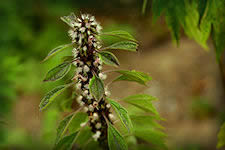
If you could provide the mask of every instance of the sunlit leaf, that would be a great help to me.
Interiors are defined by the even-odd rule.
[[[72,147],[78,133],[79,132],[74,132],[76,133],[71,134],[67,136],[66,136],[59,141],[58,144],[57,143],[53,149],[56,150],[71,150]]]
[[[64,77],[69,71],[71,67],[71,63],[69,62],[65,62],[55,67],[49,71],[45,77],[44,81],[43,79],[44,82],[49,81],[55,81],[60,79]]]
[[[218,136],[218,140],[217,147],[218,149],[224,147],[225,145],[225,124],[224,122],[220,129]]]
[[[115,127],[114,129],[114,126],[110,123],[108,123],[108,141],[109,149],[112,150],[128,150],[128,147],[123,137]]]
[[[61,45],[57,47],[50,51],[43,61],[41,62],[44,62],[53,56],[62,51],[71,46],[73,45],[71,44],[64,44],[66,45]]]
[[[48,105],[52,103],[55,98],[62,93],[65,89],[71,85],[72,84],[68,84],[66,85],[61,85],[55,88],[51,91],[47,93],[41,101],[40,106],[39,104],[40,111],[44,110]]]
[[[138,47],[138,44],[134,42],[130,41],[120,41],[122,42],[118,42],[111,45],[102,49],[103,50],[126,50],[136,52]]]
[[[94,75],[90,81],[89,86],[90,92],[95,99],[96,97],[96,100],[100,100],[103,96],[104,92],[104,85],[101,79]]]
[[[123,99],[122,100],[130,104],[142,109],[147,112],[150,112],[156,115],[158,115],[158,113],[155,107],[153,106],[152,101],[155,100],[156,100],[156,98],[146,94],[139,94],[135,95],[129,96]]]
[[[139,83],[143,85],[147,85],[145,84],[152,79],[149,75],[142,72],[140,72],[133,70],[132,71],[126,70],[121,70],[117,71],[114,71],[121,74],[121,75],[114,80],[114,82],[117,81],[131,81]]]
[[[106,51],[101,51],[100,53],[99,51],[99,56],[100,58],[103,62],[104,63],[108,65],[115,66],[117,66],[115,67],[119,66],[119,62],[115,55],[113,53]]]
[[[132,41],[137,42],[136,40],[132,35],[125,31],[120,30],[118,31],[114,31],[102,33],[104,35],[106,35],[118,37],[123,39]]]
[[[130,132],[132,132],[133,126],[129,116],[127,110],[118,103],[117,102],[112,100],[108,98],[106,99],[109,101],[113,108],[119,116],[119,117],[121,121],[128,130]]]

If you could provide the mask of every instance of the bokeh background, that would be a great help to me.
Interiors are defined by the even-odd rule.
[[[51,149],[53,143],[55,139],[56,130],[58,123],[63,117],[63,112],[69,112],[64,101],[59,100],[67,98],[67,94],[62,95],[49,109],[43,112],[39,112],[38,104],[45,93],[55,86],[63,83],[65,79],[54,83],[43,83],[42,81],[47,71],[58,64],[62,55],[58,55],[46,63],[40,64],[41,61],[51,49],[59,45],[71,42],[67,34],[68,27],[58,18],[73,12],[76,14],[87,13],[94,15],[104,28],[103,31],[122,30],[128,31],[137,38],[140,43],[139,51],[136,53],[122,52],[116,52],[121,64],[121,68],[126,69],[135,69],[141,71],[148,72],[153,78],[148,87],[143,87],[133,83],[118,82],[118,84],[113,84],[111,88],[113,98],[119,99],[130,94],[143,93],[147,93],[157,97],[159,99],[155,104],[162,117],[166,119],[162,123],[165,127],[165,131],[168,135],[167,142],[169,149],[178,150],[212,150],[216,149],[217,135],[220,125],[225,119],[224,84],[224,80],[221,74],[219,66],[216,60],[214,51],[209,40],[209,51],[205,51],[198,44],[182,35],[180,45],[176,46],[171,39],[170,33],[162,17],[157,22],[153,23],[151,17],[152,16],[150,3],[147,7],[146,15],[141,14],[142,1],[135,0],[42,0],[1,0],[0,5],[0,115],[0,150],[15,150],[13,149],[29,150]],[[118,39],[111,38],[106,39],[104,44],[109,44]],[[67,49],[67,55],[71,51]],[[112,74],[108,80],[114,76]]]

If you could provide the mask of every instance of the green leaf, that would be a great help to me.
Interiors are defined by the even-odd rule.
[[[103,62],[104,63],[107,65],[115,66],[116,67],[120,65],[118,60],[114,54],[110,52],[106,51],[101,51],[100,53],[99,51],[99,56],[100,58]]]
[[[66,45],[61,45],[57,47],[50,51],[43,61],[42,60],[42,64],[44,62],[53,56],[62,51],[71,46],[73,45],[71,44],[64,44]]]
[[[138,115],[134,114],[136,115],[130,115],[130,117],[133,123],[134,122],[136,124],[140,124],[143,128],[147,129],[149,128],[153,128],[164,129],[164,127],[160,125],[160,124],[155,121],[158,120],[158,117],[147,115]]]
[[[108,123],[108,145],[110,150],[128,150],[128,147],[123,137],[116,128],[115,129],[111,123]]]
[[[198,23],[200,26],[201,22],[201,21],[205,13],[207,6],[207,4],[208,0],[197,0],[198,4],[198,8],[197,8],[199,15],[199,23]]]
[[[57,150],[71,150],[74,142],[78,133],[79,132],[76,132],[70,135],[66,136],[59,141],[57,145],[52,149]]]
[[[40,106],[39,104],[40,111],[45,110],[43,109],[47,108],[48,105],[52,103],[55,98],[59,95],[67,88],[72,84],[68,84],[66,85],[61,85],[55,88],[51,91],[47,93],[41,101]]]
[[[103,96],[104,92],[104,85],[101,79],[94,75],[90,81],[89,86],[90,92],[92,95],[96,100],[100,100]]]
[[[125,31],[119,30],[120,31],[115,31],[102,33],[102,35],[106,35],[118,37],[123,39],[132,41],[137,42],[137,41],[132,35]]]
[[[126,70],[121,70],[117,71],[114,71],[119,73],[123,75],[121,75],[114,80],[114,82],[117,81],[131,81],[139,83],[143,85],[147,85],[145,84],[152,79],[150,76],[142,72],[140,72],[133,70],[132,71]]]
[[[71,133],[78,131],[80,128],[80,124],[86,122],[87,122],[87,118],[88,118],[87,114],[83,112],[79,112],[77,113],[76,113],[74,117],[71,121],[70,125],[68,129],[69,129],[69,132],[73,132]]]
[[[109,101],[113,108],[119,116],[120,119],[123,124],[128,130],[130,132],[132,132],[133,126],[130,118],[128,114],[127,110],[118,103],[117,102],[112,100],[108,98],[106,99]]]
[[[74,58],[73,56],[64,56],[63,58],[62,56],[62,61],[65,62],[72,62]]]
[[[103,50],[126,50],[136,52],[138,47],[138,44],[134,42],[130,41],[120,41],[122,42],[118,42],[111,45],[102,49]]]
[[[60,79],[64,77],[69,71],[71,67],[71,63],[69,62],[65,62],[55,67],[49,71],[45,77],[44,81],[43,79],[44,82],[49,81],[55,81]]]
[[[122,100],[132,105],[142,109],[147,112],[150,112],[158,116],[159,115],[157,111],[153,105],[152,102],[154,100],[156,100],[156,98],[146,94],[139,94],[135,95],[129,96],[123,99]]]
[[[154,23],[157,19],[168,6],[169,1],[167,0],[153,0],[152,5],[153,19]]]
[[[143,0],[142,10],[142,14],[145,14],[146,9],[148,0]]]
[[[79,112],[77,113],[73,113],[62,120],[59,125],[57,129],[56,143],[55,141],[56,145],[59,141],[64,135],[68,128],[72,133],[78,131],[79,128],[80,130],[80,124],[84,122],[86,120],[87,116],[85,113]]]
[[[225,1],[212,0],[212,4],[210,4],[212,8],[211,7],[211,12],[214,17],[213,20],[213,27],[212,36],[213,42],[216,52],[216,56],[218,61],[220,60],[223,53],[224,53],[225,47],[225,14],[225,10],[224,5],[225,7]]]
[[[225,123],[222,124],[224,125],[222,125],[218,135],[218,140],[217,147],[218,149],[224,147],[225,145]]]

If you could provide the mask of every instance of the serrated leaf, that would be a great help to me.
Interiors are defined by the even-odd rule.
[[[225,123],[222,124],[224,125],[222,125],[218,134],[218,140],[217,147],[218,149],[224,147],[225,145]]]
[[[55,67],[49,71],[45,77],[44,81],[43,79],[44,82],[51,81],[56,81],[64,77],[69,71],[71,67],[71,63],[69,62],[65,62]]]
[[[119,66],[119,62],[115,55],[113,53],[106,51],[101,51],[100,53],[99,51],[99,56],[100,58],[103,62],[104,63],[107,65],[116,66],[116,67]]]
[[[53,56],[62,51],[71,46],[73,45],[71,44],[64,44],[66,45],[61,45],[57,47],[50,51],[43,61],[42,60],[42,64],[44,62]]]
[[[134,42],[130,41],[120,41],[122,42],[118,42],[111,45],[102,49],[103,50],[126,50],[136,52],[138,47],[138,44]]]
[[[57,150],[71,150],[72,147],[78,133],[79,132],[74,132],[76,133],[71,134],[67,136],[66,136],[59,141],[57,145],[54,145],[56,146],[52,149]]]
[[[120,30],[118,31],[114,31],[102,33],[102,35],[106,35],[118,37],[123,39],[132,41],[137,42],[137,41],[132,35],[125,31]]]
[[[129,96],[123,99],[122,100],[126,102],[127,102],[127,103],[142,109],[147,112],[150,112],[158,116],[159,115],[155,107],[153,106],[152,101],[155,100],[156,100],[156,98],[146,94],[139,94],[135,95]]]
[[[92,95],[96,100],[100,100],[103,96],[104,92],[104,85],[102,80],[96,76],[94,75],[90,81],[89,86],[90,92]]]
[[[123,137],[115,127],[114,129],[114,126],[110,123],[108,123],[108,145],[110,150],[128,150],[128,148],[127,144],[124,139]]]
[[[126,70],[121,70],[117,71],[114,71],[119,73],[122,74],[113,81],[113,82],[118,81],[131,81],[139,83],[143,85],[147,85],[145,84],[152,79],[149,75],[142,72],[140,72],[133,70],[132,71]]]
[[[70,115],[64,118],[60,123],[57,129],[57,134],[55,143],[57,144],[59,141],[64,135],[67,130],[67,129],[71,129],[70,130],[72,133],[78,131],[76,130],[80,129],[80,124],[84,122],[86,120],[87,116],[85,113],[79,112],[77,113],[73,113]]]
[[[120,119],[124,126],[127,128],[128,132],[132,132],[133,126],[130,118],[128,114],[127,110],[118,103],[117,102],[112,100],[108,98],[106,99],[109,101],[113,108],[119,116]]]
[[[51,91],[47,93],[41,101],[40,106],[39,104],[40,111],[42,111],[46,108],[47,108],[48,105],[52,103],[55,98],[62,93],[65,89],[71,85],[72,84],[68,84],[66,85],[61,85],[55,88]]]

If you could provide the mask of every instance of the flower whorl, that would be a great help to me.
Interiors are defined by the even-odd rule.
[[[91,94],[89,88],[89,83],[94,74],[100,78],[100,79],[105,80],[107,76],[101,72],[102,68],[102,62],[98,56],[97,51],[101,48],[101,44],[97,37],[100,32],[102,28],[96,21],[94,16],[87,15],[83,13],[80,18],[76,17],[73,13],[69,16],[66,16],[62,18],[67,24],[71,27],[68,33],[71,38],[74,47],[72,51],[75,60],[73,63],[77,69],[76,68],[76,73],[74,79],[77,83],[76,84],[76,89],[79,94],[76,99],[79,105],[82,106],[84,111],[88,114],[89,118],[89,124],[91,128],[93,133],[94,133],[93,138],[101,143],[102,142],[106,142],[107,136],[107,125],[104,116],[108,118],[109,121],[112,117],[112,114],[110,108],[112,107],[105,100],[105,96],[109,96],[109,91],[106,89],[105,94],[100,100],[96,100]]]

